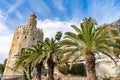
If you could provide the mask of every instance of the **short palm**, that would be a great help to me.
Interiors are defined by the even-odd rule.
[[[43,43],[42,42],[38,42],[38,43],[34,45],[30,48],[26,49],[26,51],[22,53],[21,53],[18,55],[17,56],[18,59],[17,60],[14,67],[14,70],[16,70],[20,68],[24,69],[23,68],[24,66],[27,70],[29,67],[30,76],[31,74],[32,68],[36,67],[37,71],[37,75],[36,75],[38,79],[39,80],[41,80],[41,71],[42,61],[43,61],[45,56],[44,55],[43,51],[44,51],[43,47]]]

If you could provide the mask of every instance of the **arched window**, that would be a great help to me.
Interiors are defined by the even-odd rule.
[[[18,35],[17,38],[18,39],[19,39]]]
[[[27,37],[28,36],[25,36],[25,40]]]
[[[35,40],[35,38],[32,39]]]

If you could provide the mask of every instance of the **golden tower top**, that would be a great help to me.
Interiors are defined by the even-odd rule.
[[[31,14],[27,24],[28,26],[34,28],[32,27],[36,27],[37,23],[36,18],[37,18],[34,12],[33,14]]]

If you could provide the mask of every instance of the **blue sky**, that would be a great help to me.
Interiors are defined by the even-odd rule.
[[[67,31],[72,31],[70,27],[71,24],[79,25],[80,22],[86,17],[92,17],[96,19],[99,24],[110,23],[115,21],[120,18],[120,0],[0,0],[0,62],[1,64],[8,55],[11,43],[14,31],[17,26],[20,25],[26,24],[27,20],[28,20],[30,15],[34,12],[36,13],[38,22],[37,27],[42,28],[44,32],[45,37],[53,37],[57,31],[62,31],[63,33]]]

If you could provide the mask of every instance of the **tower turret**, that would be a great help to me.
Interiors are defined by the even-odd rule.
[[[36,18],[37,18],[34,12],[31,16],[30,14],[30,17],[27,23],[28,26],[33,28],[36,27],[37,23]]]

